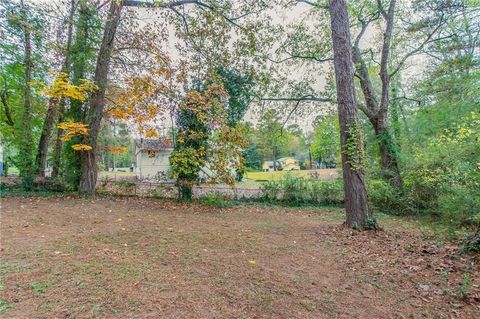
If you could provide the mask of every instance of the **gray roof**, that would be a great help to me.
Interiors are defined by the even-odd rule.
[[[135,145],[137,149],[144,150],[160,151],[161,150],[169,150],[173,149],[173,144],[171,139],[164,138],[156,139],[146,139],[140,138],[142,139],[135,139]]]

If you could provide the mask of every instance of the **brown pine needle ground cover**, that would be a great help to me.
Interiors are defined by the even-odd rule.
[[[343,217],[340,209],[300,209],[256,206],[239,206],[222,209],[193,204],[186,205],[156,200],[105,198],[94,199],[59,197],[37,198],[8,197],[1,200],[1,265],[0,317],[5,318],[480,318],[479,266],[470,259],[459,255],[457,247],[436,244],[413,224],[400,219],[382,218],[383,231],[375,233],[354,233],[339,226]]]

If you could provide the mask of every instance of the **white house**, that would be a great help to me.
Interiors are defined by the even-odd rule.
[[[168,172],[170,167],[169,158],[173,150],[173,144],[171,139],[135,139],[136,170],[137,176],[142,179],[168,180]]]
[[[173,180],[169,176],[170,165],[169,158],[174,149],[173,144],[171,139],[162,138],[158,139],[145,139],[135,139],[136,173],[139,179],[143,179],[159,181],[165,181],[172,182]],[[204,182],[217,175],[210,168],[209,162],[204,165],[205,166],[199,168],[199,179]],[[236,172],[232,167],[231,172],[232,176],[235,176]]]

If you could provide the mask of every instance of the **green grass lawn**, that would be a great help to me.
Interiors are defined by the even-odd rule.
[[[291,172],[286,171],[266,172],[249,172],[245,173],[245,178],[252,180],[261,181],[275,181],[280,180],[284,178],[288,175],[298,177],[310,178],[312,173],[317,173],[321,179],[329,180],[334,179],[338,177],[338,173],[336,169],[318,169],[316,170],[312,170],[290,171]]]

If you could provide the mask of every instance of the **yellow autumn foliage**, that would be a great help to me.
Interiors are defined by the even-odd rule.
[[[84,79],[80,79],[81,83],[79,85],[75,85],[71,84],[67,73],[61,71],[56,77],[55,81],[50,85],[43,89],[41,92],[49,97],[57,99],[61,98],[66,97],[76,100],[83,101],[87,98],[88,93],[93,92],[99,88],[91,81]]]
[[[84,144],[74,144],[73,146],[72,144],[72,149],[76,151],[86,151],[94,149],[92,147],[92,146]]]
[[[70,121],[66,121],[59,124],[58,127],[59,128],[65,131],[65,133],[61,138],[62,141],[68,141],[72,139],[73,137],[78,135],[87,136],[89,134],[87,125],[83,123]]]

